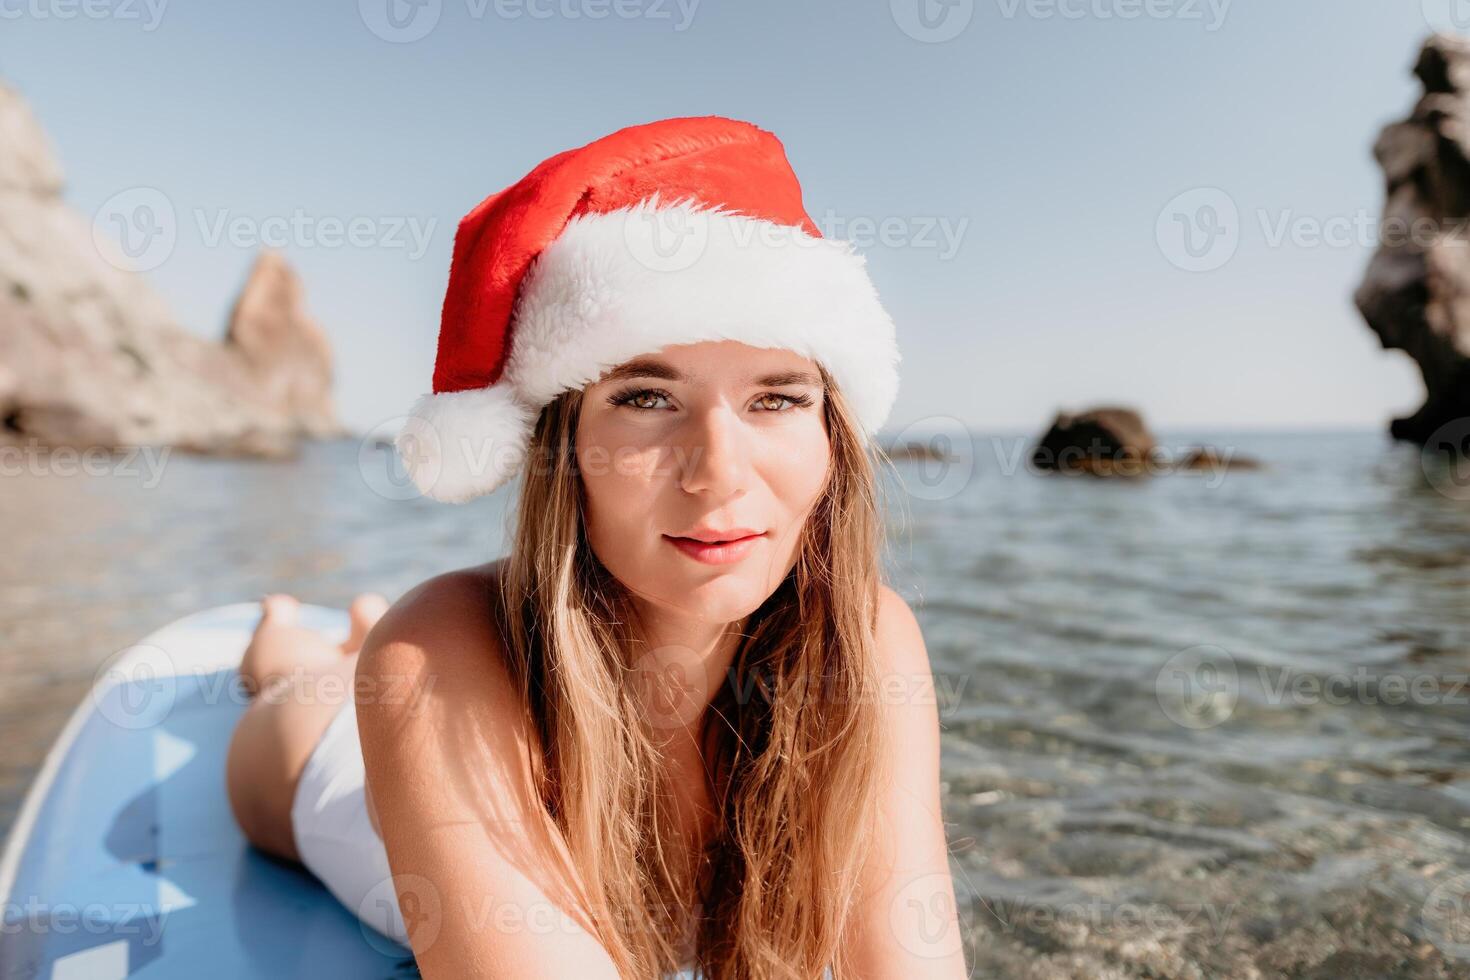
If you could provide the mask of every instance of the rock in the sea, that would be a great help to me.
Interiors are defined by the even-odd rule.
[[[46,137],[21,96],[0,82],[0,442],[81,448],[168,445],[188,450],[277,455],[292,448],[297,438],[345,435],[331,401],[331,355],[325,336],[304,312],[299,284],[279,256],[262,255],[241,296],[224,343],[212,342],[183,329],[141,276],[124,270],[101,256],[88,221],[63,201],[63,175]]]
[[[226,346],[237,352],[268,403],[278,406],[308,435],[331,436],[337,428],[332,400],[332,373],[330,344],[325,334],[306,310],[301,282],[282,256],[268,250],[259,257],[233,309],[225,339]]]
[[[1425,91],[1407,119],[1384,128],[1373,150],[1386,179],[1386,200],[1378,249],[1355,296],[1356,305],[1385,348],[1404,350],[1420,367],[1428,395],[1424,404],[1414,415],[1392,421],[1393,437],[1422,444],[1443,424],[1470,416],[1470,57],[1470,40],[1438,35],[1426,41],[1414,70]]]
[[[949,462],[955,458],[952,454],[931,443],[927,443],[920,441],[906,441],[885,447],[884,452],[891,461],[927,461]]]
[[[1202,446],[1187,452],[1172,467],[1174,471],[1205,470],[1213,471],[1232,470],[1257,470],[1264,467],[1259,460],[1230,452],[1222,452],[1213,446]]]
[[[1194,471],[1256,470],[1263,467],[1258,460],[1240,455],[1231,448],[1224,450],[1211,446],[1200,446],[1171,454],[1160,447],[1138,411],[1120,407],[1101,407],[1080,413],[1060,413],[1032,451],[1032,465],[1041,471],[1088,474],[1098,476],[1142,476]]]
[[[1102,475],[1139,475],[1147,470],[1147,464],[1157,449],[1156,440],[1137,411],[1120,407],[1101,407],[1078,413],[1060,413],[1033,450],[1032,465],[1045,471],[1078,471]]]

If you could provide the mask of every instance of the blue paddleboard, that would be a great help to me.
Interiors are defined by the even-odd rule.
[[[412,953],[359,922],[305,868],[270,857],[246,843],[229,809],[224,779],[226,750],[236,721],[247,703],[238,685],[237,666],[261,612],[258,602],[227,605],[196,613],[156,631],[110,660],[46,757],[0,856],[0,892],[4,915],[0,939],[0,979],[14,980],[120,980],[124,978],[375,978],[418,977]],[[302,604],[302,624],[343,640],[349,627],[346,611]]]

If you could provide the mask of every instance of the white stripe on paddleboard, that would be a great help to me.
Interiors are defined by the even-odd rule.
[[[54,961],[50,980],[124,980],[128,975],[129,944],[127,940],[119,940],[105,945],[63,956]]]
[[[193,743],[164,731],[155,731],[153,739],[153,774],[155,783],[161,783],[166,780],[182,767],[197,754],[197,746]]]

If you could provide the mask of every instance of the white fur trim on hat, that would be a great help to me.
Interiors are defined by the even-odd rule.
[[[809,235],[800,229],[686,202],[660,206],[655,197],[628,209],[575,217],[530,269],[520,291],[507,376],[526,404],[540,408],[565,390],[595,382],[609,368],[666,346],[731,339],[756,347],[789,349],[822,363],[834,377],[868,433],[875,433],[888,415],[897,393],[899,356],[893,324],[865,270],[866,259],[848,242]]]
[[[630,208],[575,216],[532,265],[520,287],[511,330],[510,357],[500,381],[485,389],[422,396],[395,444],[423,454],[417,462],[404,461],[417,487],[433,499],[458,503],[492,491],[516,475],[536,414],[562,392],[594,383],[611,367],[672,345],[732,339],[755,347],[789,349],[824,365],[840,388],[868,437],[877,434],[897,395],[899,355],[894,326],[865,270],[866,259],[847,241],[815,237],[797,228],[685,201],[660,206],[656,195]],[[435,438],[410,439],[410,429],[423,421]]]

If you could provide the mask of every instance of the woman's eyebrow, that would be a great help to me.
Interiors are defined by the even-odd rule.
[[[645,377],[673,381],[681,381],[685,378],[679,371],[661,361],[647,360],[633,360],[610,369],[602,378],[603,383]]]
[[[790,385],[806,385],[821,387],[822,382],[819,376],[807,371],[787,371],[754,378],[749,381],[750,386],[761,387],[778,387]]]
[[[602,380],[604,383],[645,377],[678,382],[687,380],[683,374],[671,366],[657,360],[633,360],[617,366],[609,370]],[[820,377],[812,372],[798,370],[772,373],[751,378],[747,382],[748,386],[763,387],[779,387],[789,385],[807,385],[820,387],[822,383]]]

